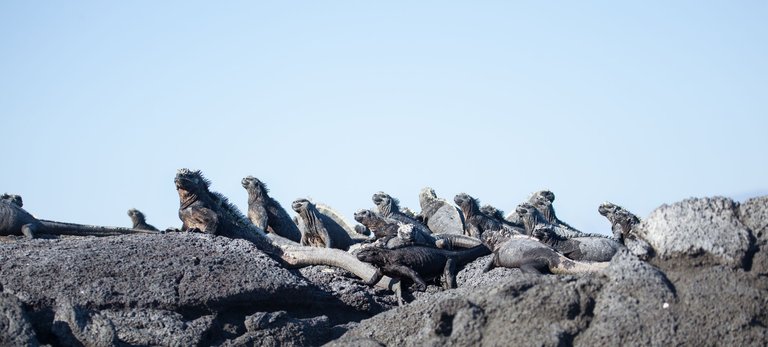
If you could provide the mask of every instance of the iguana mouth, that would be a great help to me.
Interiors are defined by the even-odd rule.
[[[614,208],[613,204],[606,202],[599,206],[598,211],[602,216],[607,216]]]
[[[516,208],[516,212],[519,214],[524,215],[529,213],[529,209],[528,206],[522,205],[521,205]]]

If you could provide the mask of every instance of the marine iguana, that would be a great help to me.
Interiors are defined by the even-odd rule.
[[[29,238],[34,238],[39,234],[69,235],[88,236],[111,236],[127,234],[137,234],[158,233],[153,231],[115,227],[94,226],[70,223],[57,222],[45,220],[38,220],[17,204],[12,200],[0,200],[0,235],[4,236],[11,235],[23,235]]]
[[[147,223],[144,214],[140,211],[136,209],[129,209],[127,213],[131,220],[133,225],[132,228],[135,229],[155,231],[159,231],[157,228]]]
[[[480,239],[483,233],[490,230],[507,230],[514,233],[521,233],[524,231],[520,228],[514,227],[506,225],[486,215],[480,211],[478,202],[476,199],[465,193],[461,193],[454,196],[454,201],[460,208],[464,216],[465,232],[464,234],[470,236]]]
[[[292,209],[298,213],[299,229],[301,232],[300,244],[306,246],[334,248],[346,250],[354,243],[348,233],[340,228],[329,228],[325,226],[324,220],[314,204],[306,199],[297,199],[292,204]]]
[[[622,207],[609,202],[605,202],[599,206],[598,211],[601,215],[606,217],[612,225],[612,231],[614,238],[625,245],[633,254],[637,255],[640,259],[645,260],[649,259],[654,253],[653,248],[634,231],[635,226],[641,223],[638,217]]]
[[[268,195],[269,191],[263,182],[252,176],[247,176],[240,181],[248,194],[248,217],[251,222],[258,227],[267,232],[274,233],[288,239],[298,242],[301,240],[301,233],[298,228],[289,215],[277,201]]]
[[[433,233],[444,234],[448,233],[453,234],[463,234],[464,228],[464,220],[461,211],[455,206],[444,199],[438,198],[434,190],[429,187],[423,187],[419,194],[419,203],[422,210],[416,215],[415,219],[428,227]]]
[[[406,224],[377,214],[370,210],[358,210],[355,214],[355,220],[359,222],[374,233],[375,239],[378,240],[375,245],[392,249],[412,245],[419,245],[429,247],[434,247],[449,250],[463,248],[471,248],[482,244],[482,242],[478,239],[463,235],[451,234],[426,234],[412,224]]]
[[[518,230],[524,228],[522,221],[518,224],[512,222],[504,218],[504,212],[493,206],[488,204],[487,204],[480,207],[480,212],[497,221],[507,226],[514,228]]]
[[[598,262],[594,263],[571,260],[548,246],[531,237],[514,233],[506,230],[483,232],[483,243],[492,250],[493,256],[484,269],[484,273],[496,267],[518,268],[525,273],[541,274],[539,273],[570,274],[600,271],[608,266],[609,262]]]
[[[259,246],[263,246],[268,242],[263,231],[252,223],[232,204],[221,193],[210,191],[210,181],[205,178],[199,170],[192,171],[186,168],[178,169],[174,180],[180,200],[179,217],[182,222],[181,231],[198,232],[234,238],[239,238],[248,240]]]
[[[516,210],[523,220],[526,228],[526,234],[534,237],[571,259],[575,260],[596,262],[609,261],[619,249],[623,248],[622,244],[612,239],[602,236],[586,236],[570,238],[565,238],[558,235],[555,231],[555,226],[551,224],[541,215],[540,211],[530,204],[524,203],[518,206]]]
[[[383,192],[380,191],[372,195],[372,200],[376,207],[379,214],[385,217],[393,219],[403,223],[415,225],[422,232],[429,234],[433,233],[428,227],[414,218],[407,215],[400,210],[399,204],[398,200]]]
[[[576,233],[583,233],[579,230],[560,220],[556,215],[553,205],[555,198],[554,193],[548,190],[543,190],[536,192],[529,198],[529,202],[540,212],[549,223],[558,226],[563,229],[570,230]]]
[[[13,194],[3,193],[4,194],[0,195],[0,200],[15,204],[19,207],[23,207],[23,201],[21,196]]]
[[[456,288],[456,274],[459,267],[482,256],[490,254],[490,250],[483,245],[460,251],[453,251],[415,245],[394,249],[388,249],[376,247],[371,247],[360,250],[357,255],[358,259],[364,262],[370,263],[377,267],[376,274],[366,283],[371,285],[379,280],[384,274],[394,278],[400,278],[405,277],[411,279],[414,283],[413,289],[423,292],[426,288],[425,278],[430,279],[442,277],[443,288]]]

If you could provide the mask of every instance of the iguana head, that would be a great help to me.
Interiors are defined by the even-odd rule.
[[[543,196],[539,196],[531,199],[529,203],[535,207],[544,219],[550,223],[556,223],[557,219],[555,211],[552,202]]]
[[[612,203],[608,202],[603,202],[598,208],[598,212],[603,216],[610,218],[609,216],[614,214],[619,211],[621,207]]]
[[[554,202],[555,198],[555,196],[553,192],[548,190],[540,190],[542,191],[535,192],[531,197],[531,199],[539,198],[543,198],[549,201],[550,202]]]
[[[241,182],[242,186],[250,193],[255,195],[257,197],[265,197],[269,191],[264,183],[258,179],[252,176],[248,176],[243,178]]]
[[[380,191],[372,195],[372,202],[376,205],[378,210],[381,215],[387,216],[391,213],[400,210],[398,200],[383,192]]]
[[[465,193],[461,193],[454,196],[454,201],[462,210],[465,214],[465,218],[470,216],[466,216],[467,212],[474,213],[475,211],[479,211],[478,200]]]
[[[175,179],[176,189],[181,191],[182,190],[192,193],[198,194],[207,192],[210,185],[210,182],[202,175],[201,171],[197,170],[193,171],[186,168],[178,169]]]
[[[543,218],[537,209],[532,204],[528,203],[523,203],[517,206],[516,211],[522,220],[525,227],[526,233],[530,236],[533,231],[537,225],[543,222]]]
[[[419,194],[419,201],[421,209],[424,210],[430,202],[431,202],[437,199],[437,196],[434,190],[430,187],[426,187],[422,188]]]
[[[135,221],[145,221],[145,217],[143,213],[136,209],[132,209],[129,209],[127,213],[130,218]]]
[[[357,210],[354,214],[354,219],[358,222],[362,224],[367,226],[369,225],[371,221],[376,220],[377,216],[373,211],[365,209]]]
[[[302,198],[298,199],[296,199],[292,204],[291,206],[294,211],[298,213],[300,213],[309,209],[312,204],[309,200]]]
[[[21,196],[13,194],[3,193],[0,197],[0,201],[2,201],[13,204],[19,207],[23,207],[23,201]]]
[[[386,263],[386,250],[376,247],[370,247],[360,250],[357,254],[358,260],[376,265],[382,265]]]
[[[504,212],[498,209],[493,206],[487,204],[480,207],[480,212],[486,215],[495,219],[502,220],[504,220]]]
[[[605,202],[599,206],[598,211],[601,215],[605,216],[615,227],[617,226],[620,228],[622,235],[626,235],[634,226],[640,223],[640,219],[635,215],[622,207],[609,202]]]

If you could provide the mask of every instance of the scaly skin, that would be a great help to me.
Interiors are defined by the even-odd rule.
[[[19,195],[5,193],[1,195],[0,196],[0,201],[4,201],[15,204],[19,207],[23,207],[23,200],[21,196]]]
[[[584,236],[569,238],[565,238],[558,235],[555,231],[555,226],[549,223],[533,205],[525,203],[519,205],[516,210],[523,220],[526,230],[526,234],[533,236],[569,258],[574,260],[598,262],[609,261],[618,250],[624,247],[622,244],[612,239],[602,236],[597,237],[589,236]]]
[[[340,228],[326,228],[323,218],[313,203],[306,199],[297,199],[292,204],[292,209],[299,214],[299,229],[302,233],[300,241],[300,245],[307,246],[334,248],[347,250],[354,242],[346,231]]]
[[[240,181],[248,194],[248,217],[251,222],[258,227],[267,232],[276,234],[288,239],[299,242],[301,238],[301,233],[296,225],[286,211],[276,200],[269,196],[269,191],[263,182],[252,176],[247,176]]]
[[[608,266],[609,262],[594,263],[582,262],[569,259],[548,246],[531,237],[517,234],[502,230],[503,231],[490,231],[483,234],[483,241],[493,252],[494,256],[488,263],[483,271],[487,272],[495,267],[517,268],[526,273],[539,274],[543,273],[564,274],[572,274],[588,272],[598,272]]]
[[[379,244],[383,244],[386,248],[396,248],[411,245],[421,245],[431,247],[436,247],[436,239],[430,234],[425,233],[419,228],[411,224],[406,224],[393,219],[384,217],[369,210],[358,210],[354,216],[357,221],[373,232],[376,240],[380,240]]]
[[[419,195],[419,201],[421,210],[415,218],[429,228],[433,234],[463,234],[464,228],[464,221],[462,212],[455,206],[446,200],[438,198],[434,190],[429,187],[421,188]]]
[[[239,238],[251,241],[263,250],[267,248],[268,242],[263,231],[252,223],[232,204],[222,195],[209,190],[210,182],[204,178],[201,172],[183,168],[178,171],[174,180],[180,200],[179,217],[182,222],[181,231],[199,232],[233,238]]]
[[[480,257],[491,253],[485,246],[479,246],[471,249],[460,251],[452,251],[420,246],[409,246],[395,249],[389,249],[373,247],[363,249],[357,255],[358,259],[376,266],[378,270],[368,283],[369,285],[375,283],[384,275],[396,278],[407,277],[413,281],[415,290],[422,291],[426,289],[426,280],[442,277],[444,288],[456,288],[456,282],[455,277],[459,267]]]
[[[127,214],[131,218],[132,224],[132,228],[135,229],[155,231],[158,231],[158,229],[151,225],[147,223],[144,214],[140,211],[136,209],[129,209]]]
[[[607,218],[612,225],[613,237],[623,243],[630,251],[641,259],[646,260],[654,255],[653,248],[644,240],[639,237],[633,229],[640,223],[640,219],[636,216],[622,207],[608,202],[599,205],[598,212]]]
[[[517,228],[506,225],[484,214],[480,210],[479,205],[477,200],[465,193],[460,193],[454,197],[454,201],[459,207],[464,215],[465,227],[465,235],[477,238],[482,240],[482,234],[487,231],[506,230],[516,233],[522,233],[522,229]]]
[[[414,218],[407,215],[400,210],[399,204],[398,200],[383,192],[378,192],[372,195],[372,200],[377,207],[377,211],[381,216],[393,219],[406,224],[411,224],[418,228],[422,233],[431,234],[432,232],[428,227]]]
[[[58,222],[45,220],[38,220],[17,204],[6,200],[0,200],[0,235],[23,235],[29,238],[33,238],[40,234],[91,236],[111,236],[127,234],[137,234],[158,233],[153,231],[115,227],[107,227]]]

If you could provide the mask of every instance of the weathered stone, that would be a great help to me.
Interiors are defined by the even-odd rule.
[[[329,339],[330,329],[328,317],[322,316],[306,319],[298,319],[291,317],[284,311],[276,312],[258,312],[245,318],[246,333],[235,339],[226,341],[220,346],[311,346],[321,344]]]
[[[657,346],[668,345],[675,339],[677,323],[670,307],[678,305],[673,288],[662,272],[649,264],[640,260],[625,249],[615,255],[605,273],[609,279],[595,299],[594,317],[588,329],[576,337],[574,344],[586,346],[621,346],[634,345]]]
[[[0,293],[0,346],[39,346],[39,342],[20,300],[13,295],[8,293]]]
[[[56,297],[66,297],[77,305],[90,309],[99,309],[105,307],[132,307],[175,311],[212,312],[245,305],[251,307],[282,302],[294,303],[298,300],[312,301],[312,293],[316,293],[306,281],[286,270],[247,241],[200,234],[170,233],[165,235],[139,235],[104,238],[74,238],[54,240],[33,240],[22,242],[0,244],[0,283],[5,291],[16,294],[22,301],[36,310],[53,307]]]
[[[763,275],[768,275],[768,196],[751,198],[740,205],[739,213],[741,221],[748,227],[754,237],[755,244],[751,250],[754,254],[751,260],[751,271]]]
[[[99,312],[111,321],[115,327],[118,339],[122,342],[132,345],[139,346],[143,345],[150,346],[194,346],[203,344],[205,335],[211,329],[214,319],[214,315],[207,315],[188,321],[181,314],[169,311],[145,309],[130,309],[126,310],[106,310]]]
[[[663,205],[655,210],[638,225],[636,232],[652,246],[658,256],[664,259],[675,257],[693,257],[704,255],[718,263],[734,267],[744,267],[745,258],[750,248],[749,232],[738,218],[738,205],[730,199],[721,197],[712,198],[693,198],[669,205]]]

